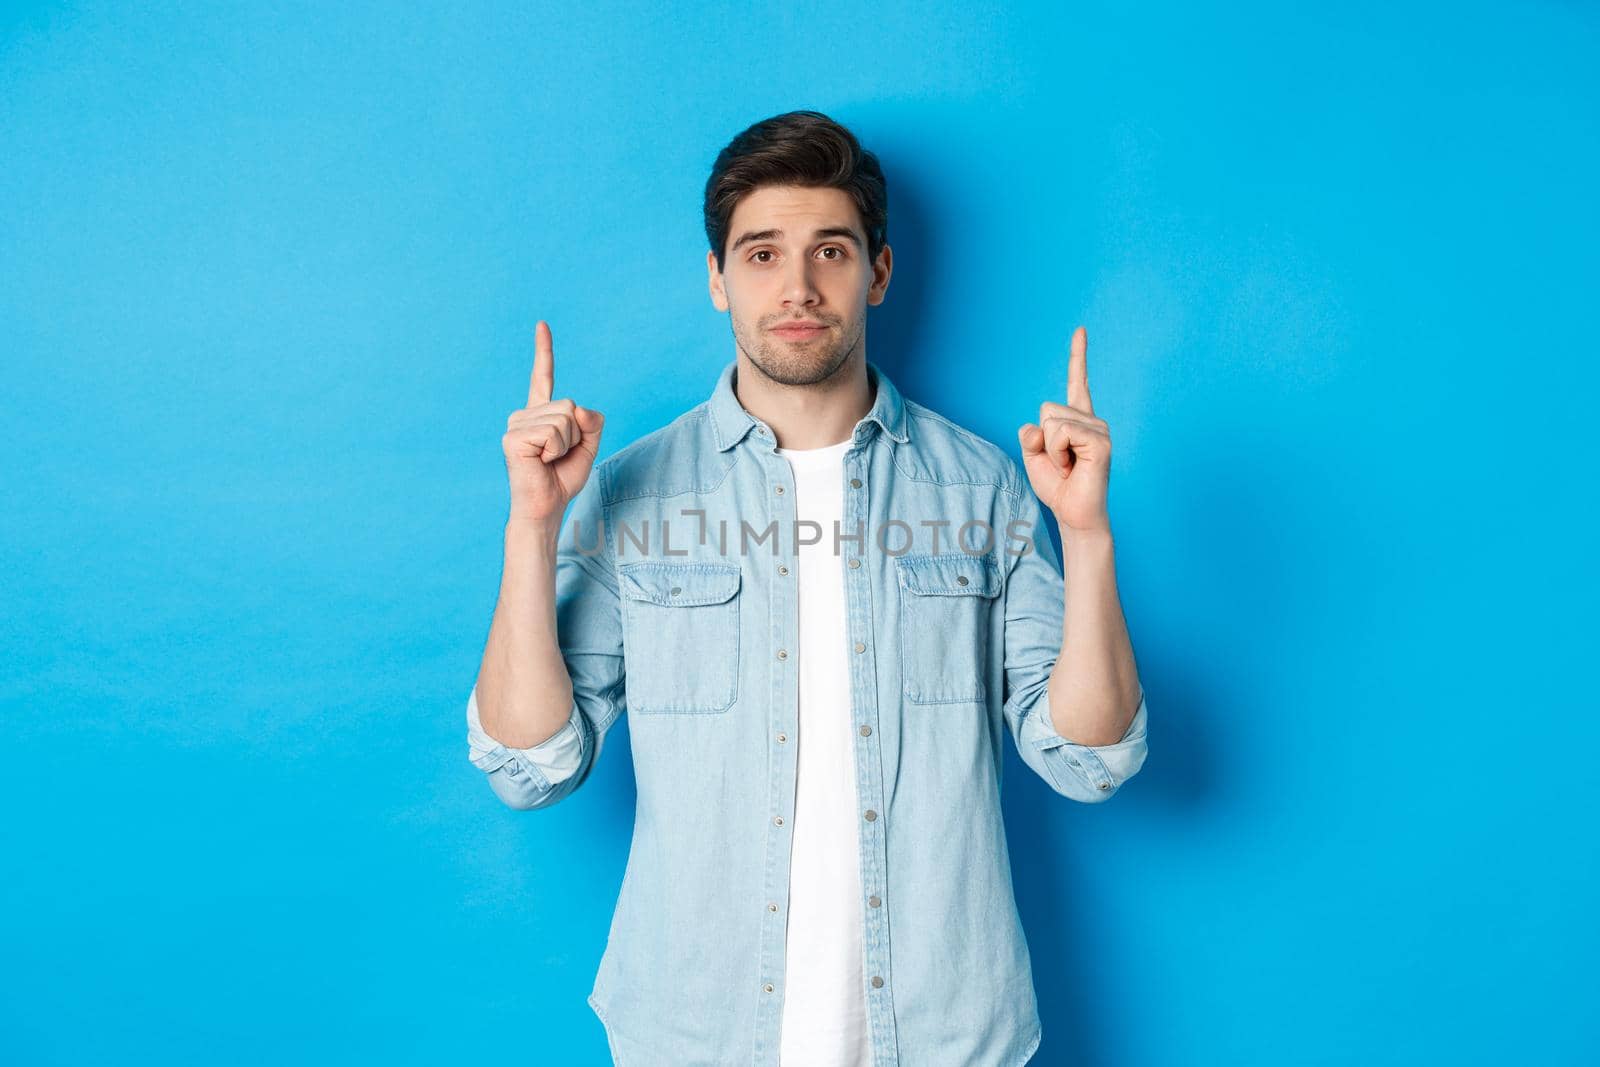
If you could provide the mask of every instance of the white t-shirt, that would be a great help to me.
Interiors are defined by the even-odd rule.
[[[796,800],[794,814],[780,1061],[783,1067],[871,1067],[863,976],[863,925],[859,859],[854,727],[849,680],[849,644],[842,555],[834,550],[835,522],[843,524],[843,458],[852,440],[820,448],[800,450],[778,448],[794,470],[796,519],[817,523],[821,536],[816,544],[802,545],[797,550],[799,711]],[[816,536],[815,528],[800,527],[806,537]]]

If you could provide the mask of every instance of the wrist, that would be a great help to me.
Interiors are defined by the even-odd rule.
[[[559,517],[554,520],[511,520],[506,523],[505,532],[505,540],[508,549],[517,548],[532,550],[544,550],[553,555],[558,542],[561,524]]]
[[[1058,519],[1058,525],[1063,551],[1109,549],[1114,545],[1114,539],[1109,525],[1086,528],[1074,528]]]

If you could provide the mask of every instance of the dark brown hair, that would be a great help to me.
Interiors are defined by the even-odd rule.
[[[863,149],[853,133],[820,112],[798,109],[757,122],[738,134],[718,155],[705,188],[704,221],[710,249],[714,250],[718,271],[723,270],[731,219],[738,201],[758,187],[769,185],[789,185],[838,188],[849,194],[857,206],[865,232],[869,264],[887,242],[887,185],[875,154]]]

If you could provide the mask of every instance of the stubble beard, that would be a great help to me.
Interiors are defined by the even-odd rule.
[[[863,322],[853,336],[842,336],[830,331],[827,344],[792,345],[772,337],[762,329],[749,330],[741,327],[735,321],[733,330],[737,347],[765,377],[780,384],[794,386],[810,386],[826,381],[839,372],[859,346],[864,330]]]

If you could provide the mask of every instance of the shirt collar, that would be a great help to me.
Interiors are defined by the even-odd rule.
[[[719,451],[726,451],[745,437],[754,428],[765,427],[740,404],[734,389],[738,361],[736,357],[723,367],[708,402],[712,434]],[[869,359],[865,364],[869,383],[875,386],[875,398],[871,409],[857,425],[854,437],[859,440],[863,426],[870,422],[875,423],[896,442],[903,444],[909,440],[909,427],[903,397],[890,379]]]

